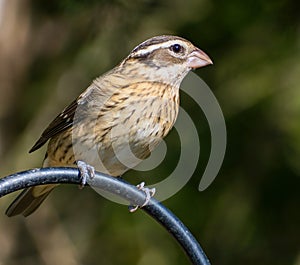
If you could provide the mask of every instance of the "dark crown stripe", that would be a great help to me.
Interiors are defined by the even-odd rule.
[[[147,40],[136,47],[132,50],[132,53],[135,53],[140,50],[145,50],[150,47],[150,46],[155,45],[166,42],[173,40],[187,41],[182,38],[176,36],[166,35],[162,35],[164,36],[159,36],[151,38],[152,39]]]

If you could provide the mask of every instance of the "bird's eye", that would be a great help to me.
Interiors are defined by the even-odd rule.
[[[175,44],[170,47],[173,52],[175,53],[179,53],[183,51],[183,47],[182,46],[178,44]]]

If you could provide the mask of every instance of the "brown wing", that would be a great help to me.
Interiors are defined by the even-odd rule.
[[[38,140],[30,150],[29,153],[30,153],[38,149],[44,145],[49,139],[61,132],[65,130],[73,125],[73,121],[76,109],[77,109],[78,103],[77,99],[76,99],[59,114],[49,125],[42,134],[40,138]]]
[[[48,140],[56,135],[61,132],[69,128],[83,119],[87,118],[95,112],[88,111],[89,109],[100,110],[102,109],[103,105],[113,94],[117,92],[114,86],[106,86],[105,89],[100,89],[101,79],[96,79],[82,94],[60,113],[49,125],[38,140],[30,150],[29,153],[33,152],[43,146]],[[76,119],[74,117],[76,113]],[[78,107],[80,108],[78,111]]]

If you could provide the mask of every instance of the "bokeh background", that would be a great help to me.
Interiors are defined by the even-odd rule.
[[[278,0],[273,1],[203,0],[135,0],[131,1],[119,0],[53,0],[49,1],[27,0],[0,0],[0,176],[42,165],[45,148],[29,155],[28,151],[43,130],[57,113],[89,85],[92,79],[110,69],[122,60],[135,45],[152,36],[162,34],[174,34],[187,38],[208,53],[214,61],[214,66],[195,71],[212,89],[222,108],[227,123],[228,139],[226,155],[223,166],[213,184],[205,191],[199,192],[197,188],[209,155],[210,145],[210,134],[206,119],[194,101],[186,95],[182,95],[182,105],[189,113],[198,129],[201,146],[201,156],[198,167],[188,184],[178,193],[164,202],[189,228],[202,245],[213,264],[245,264],[300,265],[300,180],[300,1]],[[190,264],[175,241],[157,224],[141,211],[130,214],[125,206],[105,200],[90,188],[79,190],[77,186],[66,185],[57,188],[37,213],[26,219],[21,217],[7,218],[3,213],[15,194],[0,199],[0,264],[10,265],[23,264],[73,264],[129,264],[148,265]],[[178,158],[178,136],[174,130],[167,138],[168,152],[166,159],[158,168],[150,172],[129,172],[123,177],[136,184],[145,178],[148,185],[166,177],[173,170]]]

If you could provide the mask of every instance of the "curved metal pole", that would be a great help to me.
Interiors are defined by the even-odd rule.
[[[81,183],[81,176],[77,168],[54,167],[56,168],[39,168],[16,173],[0,179],[0,197],[1,197],[18,190],[37,185],[58,183],[79,184]],[[210,265],[209,261],[202,249],[200,245],[183,223],[169,210],[155,199],[151,198],[150,203],[141,209],[143,210],[164,227],[175,239],[181,246],[193,265]],[[95,172],[95,177],[88,180],[89,186],[109,192],[118,196],[127,201],[132,205],[141,205],[145,202],[146,196],[144,192],[137,189],[136,186],[130,184],[122,180],[97,172]]]

